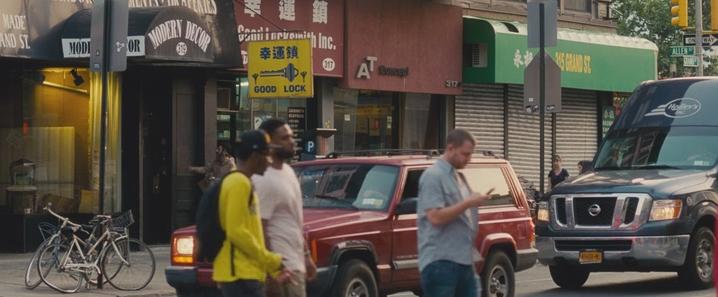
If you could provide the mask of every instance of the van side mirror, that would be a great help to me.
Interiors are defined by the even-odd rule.
[[[415,214],[417,211],[417,207],[418,199],[417,197],[413,197],[411,198],[407,198],[402,200],[397,207],[395,211],[395,215],[411,214]]]

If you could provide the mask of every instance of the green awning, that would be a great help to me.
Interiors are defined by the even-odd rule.
[[[622,92],[630,92],[643,81],[657,79],[657,56],[658,50],[655,44],[645,39],[621,36],[615,34],[575,30],[559,28],[557,47],[546,49],[562,69],[561,87],[580,89]],[[496,83],[523,84],[524,70],[533,57],[537,55],[538,49],[527,49],[527,30],[525,24],[513,22],[502,22],[469,17],[464,17],[464,49],[468,52],[463,74],[463,83]]]

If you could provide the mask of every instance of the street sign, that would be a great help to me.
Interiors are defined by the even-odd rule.
[[[528,31],[528,48],[540,48],[540,4],[544,3],[544,16],[543,20],[544,26],[544,47],[555,47],[557,42],[557,1],[553,0],[528,0],[528,23],[527,27]]]
[[[107,71],[113,72],[117,72],[126,70],[128,19],[129,11],[128,0],[95,0],[93,5],[91,18],[90,63],[90,67],[91,71],[98,72],[102,71],[104,51],[108,51],[109,57],[109,62]],[[106,37],[105,30],[108,25],[110,35]],[[110,15],[106,16],[106,8],[109,4]],[[109,38],[109,42],[105,43],[105,38]],[[106,44],[110,47],[105,49]]]
[[[702,36],[703,42],[703,46],[712,46],[718,43],[718,34],[705,34]],[[695,34],[685,34],[683,37],[683,44],[686,46],[696,45],[696,39]]]
[[[698,65],[698,58],[695,56],[683,56],[683,66],[686,67],[697,67]]]
[[[547,52],[545,55],[545,89],[546,95],[545,100],[546,112],[560,112],[562,108],[561,103],[561,69]],[[532,113],[539,113],[540,79],[540,59],[536,56],[526,68],[524,79],[524,107],[527,112]]]
[[[313,83],[314,78],[313,73],[312,48],[310,39],[297,39],[293,40],[255,41],[248,42],[248,60],[249,98],[310,98],[314,96]]]
[[[695,56],[695,47],[693,46],[671,46],[671,57]]]

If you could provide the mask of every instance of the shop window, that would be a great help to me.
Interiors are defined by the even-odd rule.
[[[465,56],[464,60],[464,64],[466,67],[483,68],[488,67],[488,58],[487,45],[484,43],[477,44],[465,44],[464,47]]]
[[[358,92],[345,92],[346,96],[336,96],[335,101],[335,125],[337,129],[335,140],[335,151],[345,151],[390,149],[398,147],[398,126],[399,122],[397,118],[398,94],[386,92],[360,91]]]
[[[66,213],[98,213],[99,168],[101,83],[100,75],[81,68],[47,68],[22,73],[21,83],[2,87],[15,90],[0,95],[0,102],[8,102],[12,108],[21,112],[12,115],[12,119],[4,122],[0,129],[0,199],[7,210],[17,213],[36,213],[45,205],[51,202],[55,211]],[[111,74],[109,78],[105,193],[104,212],[120,211],[120,149],[120,81],[117,75]],[[12,172],[11,167],[18,170]]]
[[[307,99],[249,99],[248,94],[249,83],[247,77],[237,77],[230,80],[218,80],[217,104],[217,125],[218,141],[237,141],[241,132],[253,129],[258,129],[262,122],[271,118],[276,118],[287,122],[295,132],[295,137],[299,148],[307,128],[306,115]]]
[[[591,7],[592,1],[590,0],[561,0],[563,1],[564,9],[572,11],[585,12],[590,13],[591,11]]]

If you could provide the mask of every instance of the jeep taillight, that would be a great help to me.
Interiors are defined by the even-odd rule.
[[[172,265],[192,266],[194,263],[195,237],[191,235],[179,235],[174,237],[173,238],[171,248],[171,261]]]

